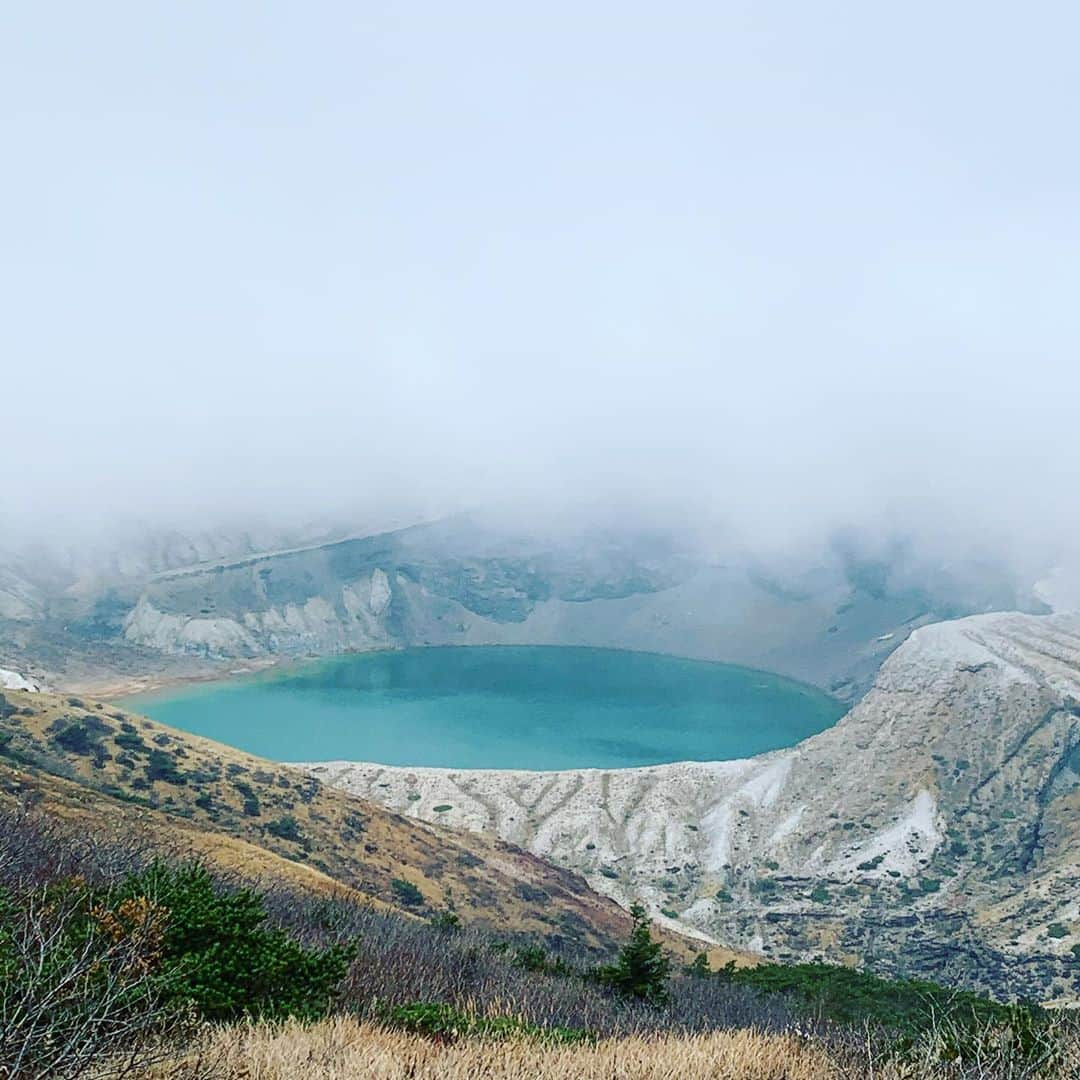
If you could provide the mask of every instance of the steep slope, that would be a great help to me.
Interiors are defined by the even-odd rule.
[[[623,901],[642,895],[660,916],[777,959],[821,955],[965,983],[1003,995],[1026,994],[1045,999],[1074,999],[1080,992],[1080,616],[996,614],[922,627],[887,660],[868,695],[833,728],[789,750],[733,763],[691,763],[621,771],[584,770],[558,773],[470,772],[338,763],[310,766],[313,774],[407,814],[504,837],[586,876],[596,888]]]
[[[495,838],[464,835],[406,818],[290,769],[99,703],[41,693],[6,691],[0,696],[0,798],[33,803],[99,830],[138,829],[161,842],[194,849],[246,871],[293,875],[322,887],[346,887],[377,903],[394,905],[425,917],[452,904],[463,921],[564,945],[605,950],[628,933],[630,918],[616,904],[592,891],[580,877]],[[685,956],[691,952],[690,942],[669,934],[669,944]],[[720,949],[717,961],[736,957]]]
[[[138,604],[125,621],[125,639],[166,651],[211,651],[228,657],[339,651],[343,648],[381,646],[425,638],[440,643],[468,634],[470,626],[524,623],[539,605],[550,600],[580,603],[666,589],[687,575],[689,567],[668,549],[606,545],[580,550],[546,546],[480,531],[459,520],[161,575],[148,582]]]

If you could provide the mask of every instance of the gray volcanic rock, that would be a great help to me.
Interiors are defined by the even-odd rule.
[[[819,956],[962,982],[1005,996],[1076,999],[1080,979],[1080,616],[1004,613],[921,627],[886,661],[867,696],[833,728],[787,750],[744,761],[678,764],[644,769],[544,773],[393,768],[337,762],[309,766],[318,776],[405,814],[497,835],[586,875],[591,885],[625,903],[642,897],[659,917],[733,947],[757,949],[776,959]]]
[[[554,527],[548,535],[465,516],[378,533],[354,534],[325,528],[148,534],[101,546],[0,552],[0,651],[13,667],[41,671],[51,684],[90,690],[155,680],[215,674],[241,666],[262,666],[280,657],[318,656],[358,649],[448,644],[547,644],[629,648],[745,664],[810,682],[850,702],[866,690],[883,659],[917,626],[957,615],[1016,607],[1044,610],[1030,586],[1005,566],[928,557],[899,539],[883,547],[838,536],[824,550],[797,560],[765,560],[740,549],[709,556],[675,531]]]
[[[126,640],[168,652],[202,652],[224,656],[327,653],[348,649],[419,643],[436,644],[500,636],[497,627],[526,623],[539,605],[549,602],[582,604],[668,589],[688,575],[689,567],[676,553],[614,547],[577,551],[490,537],[453,522],[421,527],[161,575],[150,581],[123,625]]]
[[[122,622],[122,642],[162,654],[247,659],[285,655],[322,655],[351,649],[450,644],[520,644],[583,645],[648,650],[759,667],[810,682],[851,701],[868,687],[881,662],[916,627],[943,617],[1028,602],[1002,571],[980,567],[971,580],[924,566],[899,549],[888,560],[860,558],[840,543],[818,562],[782,573],[764,568],[744,554],[719,563],[682,550],[671,536],[587,534],[568,539],[507,533],[456,519],[392,532],[168,572],[149,579]]]

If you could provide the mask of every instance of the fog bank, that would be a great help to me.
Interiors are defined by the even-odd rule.
[[[11,167],[0,179],[5,216],[0,529],[6,538],[69,540],[113,530],[257,527],[306,533],[367,529],[479,507],[518,523],[589,520],[650,522],[779,553],[820,544],[842,527],[875,536],[916,535],[950,553],[982,548],[1042,566],[1074,560],[1080,513],[1076,438],[1080,153],[1072,139],[1077,13],[1071,5],[909,5],[900,13],[853,7],[677,4],[661,18],[650,4],[548,5],[541,14],[490,3],[284,6],[190,4],[176,11],[111,4],[10,13],[0,49]]]

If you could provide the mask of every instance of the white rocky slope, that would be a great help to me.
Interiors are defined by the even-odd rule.
[[[308,766],[317,775],[407,815],[498,835],[587,876],[591,885],[625,903],[641,897],[662,917],[727,944],[785,958],[819,955],[969,982],[999,993],[1068,999],[1076,994],[1080,930],[1080,615],[1029,616],[1005,612],[922,627],[884,664],[870,693],[835,727],[788,750],[746,760],[609,771],[579,770],[551,773],[392,768],[344,762]]]
[[[40,688],[37,683],[15,671],[0,667],[0,689],[4,689],[37,692]]]

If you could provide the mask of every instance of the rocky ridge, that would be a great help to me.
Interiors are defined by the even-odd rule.
[[[594,887],[625,904],[639,897],[671,925],[779,959],[818,956],[955,981],[1004,995],[1068,1001],[1080,997],[1080,615],[1034,616],[1003,612],[921,627],[884,663],[869,693],[836,726],[788,750],[742,761],[674,764],[645,769],[544,773],[392,768],[347,762],[308,766],[316,776],[405,814],[498,836],[584,875]]]
[[[67,552],[0,552],[0,663],[41,683],[79,692],[115,694],[145,683],[204,677],[293,657],[322,656],[352,650],[450,644],[576,645],[637,649],[758,667],[814,684],[849,702],[867,690],[881,662],[916,626],[975,612],[1007,609],[1046,610],[1023,579],[1007,567],[980,563],[945,565],[899,540],[880,548],[837,537],[825,550],[791,561],[732,548],[710,553],[673,531],[582,529],[541,534],[464,516],[376,533],[321,529],[148,535],[138,542]]]
[[[791,571],[767,570],[742,555],[719,563],[682,550],[671,537],[594,535],[574,540],[512,535],[455,519],[382,534],[165,572],[149,580],[114,629],[120,642],[165,657],[243,659],[327,654],[355,649],[454,644],[542,644],[629,648],[744,664],[804,680],[852,701],[868,687],[881,662],[916,627],[941,618],[1021,603],[1015,584],[997,572],[978,572],[971,580],[930,570],[900,551],[885,561],[857,557],[839,548],[821,562]]]

